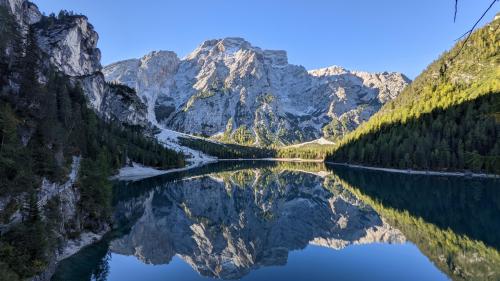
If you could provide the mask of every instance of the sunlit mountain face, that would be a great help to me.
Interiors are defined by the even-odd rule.
[[[500,263],[497,236],[492,232],[499,228],[495,215],[499,213],[499,192],[495,188],[496,180],[485,180],[401,175],[326,167],[322,164],[251,162],[237,166],[220,163],[186,173],[175,174],[127,184],[117,184],[115,190],[114,219],[117,230],[101,243],[87,249],[62,263],[53,280],[135,280],[139,271],[144,280],[156,280],[183,276],[178,280],[234,279],[255,280],[263,276],[275,276],[286,277],[290,280],[301,280],[305,277],[296,272],[303,270],[314,270],[319,280],[333,276],[355,280],[366,280],[352,266],[374,270],[375,265],[396,264],[404,271],[375,274],[375,280],[397,280],[392,278],[432,278],[436,280],[496,280]],[[464,220],[480,213],[482,220]],[[331,261],[331,265],[324,265],[325,259]]]

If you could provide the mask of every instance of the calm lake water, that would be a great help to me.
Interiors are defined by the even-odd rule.
[[[500,280],[500,181],[457,177],[415,176],[337,167],[329,167],[316,163],[245,162],[241,163],[218,163],[187,172],[167,175],[130,183],[116,183],[114,190],[114,220],[116,229],[97,244],[85,248],[77,254],[63,261],[58,268],[53,281],[107,280],[111,281],[218,280],[372,280]]]

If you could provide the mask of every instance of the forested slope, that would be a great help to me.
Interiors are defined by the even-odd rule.
[[[220,159],[247,159],[270,158],[275,157],[276,153],[273,149],[242,145],[233,143],[221,143],[209,140],[205,140],[201,138],[191,138],[181,137],[178,142],[182,145],[190,148],[204,153],[208,155],[216,157]]]
[[[127,159],[162,168],[179,167],[185,165],[183,156],[160,145],[154,139],[146,137],[142,128],[128,127],[112,120],[102,120],[87,105],[87,100],[78,83],[74,83],[66,76],[54,70],[38,47],[32,30],[21,31],[13,17],[4,7],[0,6],[0,196],[0,280],[22,280],[40,273],[53,261],[56,250],[64,246],[64,241],[78,237],[81,232],[91,231],[97,233],[106,228],[109,222],[111,188],[108,178],[113,170],[124,165]],[[73,209],[63,211],[63,201],[57,195],[42,204],[40,194],[43,181],[54,183],[56,187],[67,181],[74,157],[81,157],[79,175],[74,185],[78,195]],[[124,91],[123,87],[115,86],[114,91]]]
[[[326,157],[327,161],[342,162],[407,169],[456,170],[460,171],[467,170],[500,174],[500,16],[493,22],[474,32],[465,45],[461,42],[434,62],[409,86],[394,100],[385,105],[379,112],[340,142]]]

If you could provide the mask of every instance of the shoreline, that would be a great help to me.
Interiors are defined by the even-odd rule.
[[[119,173],[110,177],[111,180],[124,181],[136,181],[144,179],[167,174],[177,172],[185,171],[196,168],[206,165],[218,162],[245,161],[259,161],[282,162],[301,162],[318,163],[322,163],[325,161],[318,159],[311,159],[289,158],[258,158],[254,159],[250,158],[240,158],[236,159],[208,159],[204,161],[197,162],[186,166],[182,168],[177,168],[165,170],[161,170],[151,167],[142,165],[135,163],[131,166],[122,167],[119,171]]]
[[[447,176],[464,177],[479,178],[500,179],[500,175],[481,173],[457,172],[446,172],[442,171],[420,170],[388,168],[334,162],[324,161],[320,159],[281,158],[238,158],[236,159],[210,159],[193,163],[182,168],[177,168],[165,170],[161,170],[154,168],[134,163],[132,167],[124,167],[120,169],[118,174],[110,177],[111,180],[126,181],[135,181],[176,172],[186,171],[206,165],[218,162],[256,161],[282,162],[309,163],[321,163],[352,168],[403,174],[437,176]]]
[[[216,161],[224,161],[228,162],[233,161],[261,161],[282,162],[300,162],[319,163],[324,163],[324,160],[318,159],[311,159],[291,158],[233,158],[235,159],[230,158],[228,159],[219,159]]]
[[[209,164],[219,161],[215,159],[213,160],[208,160],[191,164],[181,168],[176,168],[164,170],[160,170],[155,168],[134,163],[132,167],[123,167],[119,169],[119,173],[110,177],[109,180],[126,181],[136,181],[157,176],[163,175],[171,173],[180,172],[185,171],[203,166]]]
[[[370,170],[387,172],[394,173],[406,174],[417,175],[440,176],[451,176],[462,177],[481,178],[500,179],[500,175],[493,174],[479,173],[457,172],[448,172],[425,170],[399,169],[393,168],[387,168],[368,166],[354,164],[342,163],[333,162],[325,161],[325,164],[348,167],[350,168]]]

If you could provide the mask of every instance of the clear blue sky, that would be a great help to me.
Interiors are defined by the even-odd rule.
[[[304,65],[308,70],[337,64],[353,70],[380,71],[400,71],[413,78],[444,51],[454,45],[454,40],[470,28],[492,0],[460,0],[457,22],[453,22],[453,0],[251,0],[244,1],[238,0],[117,0],[33,0],[47,14],[64,9],[86,14],[100,35],[99,46],[102,52],[102,61],[104,65],[120,60],[142,56],[152,50],[173,50],[182,58],[205,40],[233,36],[243,37],[254,45],[266,49],[282,49],[287,51],[290,63]],[[500,8],[498,1],[480,25],[491,21]]]

